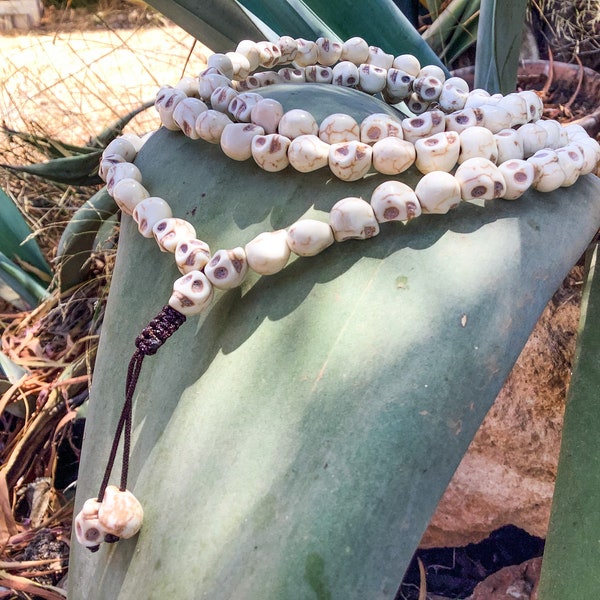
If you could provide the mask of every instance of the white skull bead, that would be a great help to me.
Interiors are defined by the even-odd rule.
[[[301,67],[305,67],[316,63],[318,56],[318,49],[316,43],[302,38],[296,39],[297,45],[297,52],[294,61],[295,64]]]
[[[266,41],[261,41],[256,44],[259,54],[260,65],[266,69],[270,69],[278,64],[281,58],[282,53],[280,47],[276,44]]]
[[[415,187],[415,193],[421,206],[423,213],[445,214],[451,209],[455,208],[461,202],[461,187],[456,178],[447,172],[441,171],[426,173]]]
[[[408,169],[414,164],[416,156],[415,146],[410,142],[394,137],[388,137],[380,140],[373,145],[373,153],[372,160],[374,168],[379,172],[383,174],[392,175],[398,174]]]
[[[238,92],[234,89],[228,86],[220,86],[215,89],[210,98],[210,104],[212,109],[226,114],[230,105],[234,98],[238,96]]]
[[[175,86],[175,88],[180,90],[184,92],[188,97],[199,97],[198,88],[198,77],[183,76]]]
[[[228,107],[229,114],[236,120],[243,123],[250,123],[252,110],[263,98],[260,94],[252,92],[243,92],[234,97]]]
[[[278,133],[287,137],[293,139],[302,135],[317,135],[319,132],[319,127],[314,117],[310,112],[300,109],[293,109],[283,114],[278,126]]]
[[[574,145],[581,150],[583,157],[583,165],[581,171],[582,175],[588,174],[594,172],[597,168],[598,159],[599,155],[598,150],[598,143],[588,136],[587,140],[583,139],[579,139],[573,142]]]
[[[561,124],[558,121],[552,120],[538,120],[537,125],[543,128],[547,132],[546,147],[547,147],[555,150],[568,144],[568,136]]]
[[[264,170],[268,172],[276,172],[285,169],[289,164],[287,152],[290,145],[290,139],[277,133],[265,135],[257,135],[252,140],[251,149],[252,155],[256,163]]]
[[[523,96],[517,93],[510,93],[503,97],[498,103],[499,106],[507,110],[511,116],[511,120],[510,127],[524,124],[528,121],[529,117],[527,102]]]
[[[452,78],[446,81],[439,96],[438,101],[440,108],[446,112],[451,112],[463,109],[468,95],[468,89],[466,92],[458,86],[453,84],[451,80],[456,78]]]
[[[369,57],[369,47],[367,42],[363,38],[357,37],[352,37],[344,42],[342,45],[341,61],[349,61],[357,66],[367,61]]]
[[[98,517],[98,511],[101,503],[94,498],[90,498],[85,501],[81,510],[76,516],[74,520],[76,538],[80,544],[91,549],[95,548],[101,543],[105,541],[105,536],[110,533],[100,524]]]
[[[233,70],[233,79],[239,81],[247,77],[251,73],[250,63],[249,59],[244,55],[238,52],[226,52],[225,54],[230,60],[232,64]]]
[[[461,110],[453,112],[445,117],[445,127],[446,131],[455,131],[459,133],[469,128],[476,126],[481,126],[483,121],[482,115],[480,112],[470,108],[466,108]]]
[[[408,54],[403,54],[395,57],[392,64],[392,67],[403,71],[415,78],[418,76],[421,70],[421,66],[419,61],[414,55]]]
[[[318,133],[320,139],[329,144],[334,144],[342,142],[347,142],[360,139],[360,129],[356,120],[349,115],[342,113],[335,113],[326,117],[321,123]]]
[[[549,148],[545,148],[538,151],[527,160],[534,166],[535,174],[533,183],[533,187],[541,192],[549,192],[557,189],[563,185],[566,177],[564,172],[560,165],[556,152]]]
[[[376,218],[379,223],[391,221],[408,221],[415,217],[419,216],[422,212],[420,203],[414,191],[407,185],[398,181],[392,180],[380,184],[373,192],[371,198],[371,204]]]
[[[412,84],[414,80],[414,76],[402,70],[396,68],[392,68],[387,71],[386,80],[386,87],[384,91],[384,95],[389,102],[396,103],[406,99],[412,94]]]
[[[358,69],[359,73],[359,86],[362,91],[368,94],[375,94],[381,91],[386,87],[387,81],[387,70],[372,64],[361,64]]]
[[[509,200],[513,200],[520,197],[532,186],[534,178],[535,172],[532,164],[527,161],[520,159],[511,159],[501,163],[498,167],[504,178],[506,186],[506,190],[502,198]]]
[[[266,134],[276,133],[278,130],[278,126],[284,112],[281,103],[273,99],[268,98],[264,98],[253,107],[251,113],[251,122],[263,128]]]
[[[260,59],[260,54],[256,42],[249,40],[243,40],[238,43],[236,48],[236,52],[241,54],[247,58],[249,62],[249,68],[250,72],[255,71],[259,65]]]
[[[506,128],[494,134],[497,150],[497,164],[501,164],[510,159],[523,159],[524,157],[523,141],[515,129]]]
[[[262,87],[260,81],[254,76],[249,76],[242,80],[234,82],[234,86],[237,91],[241,93],[246,92]]]
[[[103,181],[106,181],[110,168],[117,164],[125,163],[127,162],[123,156],[116,154],[103,154],[100,161],[99,167],[98,174]]]
[[[287,233],[287,242],[292,252],[300,256],[314,256],[333,244],[334,240],[333,232],[330,225],[321,221],[310,219],[301,219],[289,227]]]
[[[252,142],[255,137],[260,135],[264,135],[264,131],[262,127],[249,123],[233,123],[225,126],[221,135],[220,144],[225,155],[234,160],[241,161],[248,160],[252,155]]]
[[[462,163],[469,159],[478,157],[487,159],[495,163],[497,160],[498,152],[495,138],[493,133],[484,127],[475,126],[464,130],[459,134],[460,140],[460,154],[457,162]]]
[[[498,105],[491,104],[488,104],[478,107],[483,119],[483,126],[493,133],[496,133],[501,130],[511,127],[512,115],[504,108]]]
[[[138,168],[133,163],[127,162],[121,162],[115,164],[108,169],[106,176],[106,187],[109,194],[112,195],[114,187],[117,183],[123,179],[133,179],[141,184],[142,180],[142,175]]]
[[[384,113],[375,113],[368,116],[361,122],[360,129],[360,141],[364,143],[373,144],[382,139],[392,137],[403,139],[402,124],[398,119]]]
[[[580,175],[584,165],[584,158],[583,153],[580,148],[572,144],[569,144],[555,150],[561,167],[565,174],[565,180],[562,185],[566,187],[573,185]]]
[[[381,48],[374,46],[369,46],[369,54],[367,60],[365,61],[367,64],[375,66],[384,70],[390,69],[393,65],[394,57],[392,54],[385,53]]]
[[[137,223],[140,234],[144,237],[149,238],[153,238],[153,227],[159,221],[172,217],[172,211],[169,205],[164,199],[157,197],[148,197],[139,202],[135,207],[132,214],[134,221]]]
[[[237,247],[229,250],[222,249],[215,252],[212,258],[204,268],[204,272],[214,287],[221,289],[231,289],[240,285],[243,281],[247,273],[248,265],[244,249],[240,247]]]
[[[367,174],[371,167],[373,150],[371,146],[358,141],[351,141],[332,144],[329,149],[329,167],[335,176],[345,181],[355,181]]]
[[[315,135],[302,135],[292,140],[288,149],[288,159],[293,168],[300,172],[310,172],[328,165],[330,146]]]
[[[444,131],[445,127],[445,123],[444,114],[438,110],[434,110],[413,118],[402,120],[402,126],[404,139],[413,143],[418,139],[426,137]]]
[[[105,148],[102,153],[102,159],[112,155],[118,155],[128,162],[134,160],[137,154],[138,150],[133,142],[122,136],[120,136],[111,141]]]
[[[305,70],[301,67],[296,68],[284,68],[279,70],[278,73],[284,83],[303,83],[306,81]]]
[[[162,123],[167,129],[175,131],[179,130],[179,127],[173,118],[173,112],[177,104],[184,99],[187,98],[187,94],[183,91],[179,89],[168,87],[162,87],[156,96],[155,107],[159,114]]]
[[[254,271],[262,275],[268,275],[276,273],[280,271],[284,268],[288,261],[291,251],[287,241],[288,235],[287,231],[283,229],[269,232],[263,232],[245,245],[245,250],[248,266]]]
[[[426,102],[431,102],[436,100],[439,98],[444,86],[443,82],[437,78],[432,76],[420,76],[413,81],[413,89],[422,100]]]
[[[210,70],[210,68],[198,77],[198,89],[200,98],[204,101],[208,101],[213,93],[218,87],[225,86],[232,86],[231,80],[221,74],[215,69]]]
[[[327,84],[331,83],[333,79],[333,71],[331,67],[316,65],[310,65],[305,68],[305,76],[306,82],[312,83]]]
[[[434,171],[451,171],[457,163],[461,147],[459,134],[451,131],[449,132],[443,132],[424,138],[419,139],[415,143],[416,158],[415,165],[420,172],[425,174]]]
[[[455,177],[459,184],[461,191],[461,195],[464,200],[477,199],[489,200],[503,197],[506,189],[506,184],[501,172],[495,164],[486,158],[476,157],[464,161],[457,169],[455,173]]]
[[[219,144],[222,133],[225,127],[233,122],[227,115],[218,111],[209,109],[198,116],[195,126],[198,136],[205,141],[215,144]]]
[[[196,238],[196,231],[192,224],[180,218],[166,218],[155,223],[153,230],[153,234],[161,252],[170,252],[174,253],[179,242],[185,240]]]
[[[546,147],[547,143],[547,131],[537,123],[532,122],[522,125],[517,131],[523,143],[524,157],[526,158],[533,155],[536,152]]]
[[[98,511],[98,519],[101,525],[110,533],[119,538],[128,539],[136,535],[142,526],[143,516],[143,509],[140,503],[130,491],[126,490],[122,490],[113,485],[108,485],[106,489]]]
[[[444,83],[446,78],[444,71],[441,67],[434,65],[426,65],[421,68],[415,78],[426,77],[433,77]]]
[[[421,115],[427,112],[431,105],[432,104],[423,100],[413,91],[405,101],[406,106],[410,112],[416,115]]]
[[[149,196],[148,191],[137,180],[130,178],[123,178],[114,185],[112,192],[113,198],[119,207],[125,214],[132,215],[133,211],[138,203]]]
[[[182,274],[186,274],[192,271],[201,271],[210,260],[210,249],[207,243],[201,240],[194,238],[180,241],[177,245],[175,251],[175,261],[179,270]]]
[[[342,61],[333,67],[332,72],[332,84],[334,85],[352,88],[358,87],[359,79],[359,74],[358,67],[350,61]]]
[[[198,116],[202,113],[208,110],[207,105],[198,98],[188,97],[179,102],[174,109],[172,117],[174,121],[185,135],[191,139],[198,139],[199,137],[195,126]]]
[[[213,286],[209,280],[203,272],[198,270],[192,270],[175,281],[173,285],[173,292],[167,304],[184,315],[189,316],[201,313],[211,304],[214,294]]]
[[[255,73],[253,77],[260,83],[260,87],[264,87],[275,84],[279,83],[283,83],[283,79],[277,72],[273,71],[266,71],[262,72]]]
[[[519,95],[523,97],[527,104],[528,117],[528,121],[536,121],[542,118],[543,110],[543,103],[540,97],[535,91],[529,90],[519,92]]]
[[[279,64],[288,64],[292,62],[295,58],[298,50],[298,44],[295,39],[290,36],[282,36],[277,40],[277,45],[280,49],[281,55],[279,62]]]
[[[208,57],[207,66],[216,68],[220,73],[226,77],[231,80],[234,75],[234,69],[232,60],[224,54],[220,53],[215,53]]]
[[[336,241],[340,242],[352,239],[367,239],[373,237],[379,233],[379,225],[375,217],[373,209],[371,205],[362,199],[357,197],[347,197],[337,202],[330,211],[329,222]]]

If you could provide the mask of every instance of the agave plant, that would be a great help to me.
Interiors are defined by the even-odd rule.
[[[158,597],[197,598],[393,598],[411,557],[445,487],[522,348],[546,302],[584,250],[600,224],[599,181],[591,176],[580,179],[568,192],[528,193],[516,203],[464,203],[448,216],[427,215],[406,225],[392,224],[371,241],[346,241],[313,258],[298,259],[275,276],[250,278],[241,289],[220,293],[210,311],[186,324],[142,370],[134,414],[130,484],[144,504],[145,523],[139,536],[94,553],[73,545],[69,598]],[[330,180],[329,173],[265,173],[247,162],[232,162],[214,146],[162,129],[145,144],[136,161],[151,194],[168,198],[175,213],[191,221],[212,249],[238,247],[262,231],[286,227],[302,216],[319,215],[349,193],[348,183]],[[78,486],[78,506],[96,494],[120,411],[128,362],[136,335],[168,299],[176,272],[171,259],[138,234],[130,217],[123,220],[119,249],[97,362]],[[398,27],[402,18],[385,1],[369,8],[378,17],[359,19],[353,3],[266,2],[262,13],[252,2],[220,3],[215,15],[213,3],[161,3],[156,5],[171,18],[179,19],[216,50],[225,42],[258,35],[258,26],[293,35],[363,35],[387,49],[383,17]],[[309,93],[273,85],[262,92],[287,108],[306,107],[319,119],[334,112],[346,112],[359,120],[368,114],[397,110],[358,92],[324,88]],[[367,196],[383,178],[379,175],[351,183],[351,196]],[[497,51],[489,53],[485,72],[491,86],[499,85]],[[396,28],[388,51],[402,52]],[[495,20],[493,40],[499,40],[500,18]],[[409,173],[404,180],[414,185],[417,174]]]

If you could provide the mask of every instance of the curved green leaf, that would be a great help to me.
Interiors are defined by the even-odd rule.
[[[563,600],[567,598],[595,598],[600,588],[600,577],[597,566],[600,556],[598,541],[600,534],[600,515],[598,508],[600,497],[600,474],[597,435],[600,425],[600,411],[597,406],[600,393],[600,261],[597,244],[590,255],[584,292],[576,355],[566,408],[557,479],[538,595],[542,600]]]
[[[12,261],[0,251],[0,297],[21,309],[36,307],[40,302],[48,297],[48,292],[39,282]]]
[[[297,258],[276,276],[250,277],[241,289],[217,293],[213,306],[201,317],[191,318],[143,367],[136,395],[129,486],[144,505],[145,523],[139,536],[93,554],[73,543],[69,577],[71,600],[114,598],[209,598],[213,600],[392,599],[405,569],[445,487],[522,348],[541,311],[600,224],[599,179],[588,175],[568,190],[544,195],[532,191],[517,202],[465,203],[448,215],[426,215],[407,224],[388,223],[374,240],[341,242],[312,258]],[[252,161],[233,162],[216,147],[163,129],[150,138],[136,160],[149,191],[170,201],[176,215],[190,220],[213,250],[241,245],[263,231],[285,227],[307,214],[322,219],[340,197],[369,195],[386,177],[378,174],[350,184],[334,179],[326,169],[308,174],[262,172]],[[160,252],[152,241],[140,237],[130,217],[123,217],[117,260],[97,359],[78,484],[76,510],[97,491],[122,402],[127,365],[137,334],[165,303],[178,273],[171,256]],[[306,86],[265,88],[265,95],[276,91],[287,110],[301,101],[318,117],[341,110],[359,118],[366,113],[394,110],[353,90]],[[411,170],[401,178],[414,186],[419,176]]]

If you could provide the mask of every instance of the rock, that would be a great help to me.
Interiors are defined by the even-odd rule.
[[[578,322],[583,268],[576,266],[546,308],[502,390],[475,437],[441,500],[421,543],[421,547],[461,546],[484,539],[490,532],[507,524],[513,524],[536,536],[545,537],[548,523],[558,460],[563,415]]]
[[[515,566],[506,567],[491,575],[477,585],[472,595],[468,600],[537,600],[537,587],[540,577],[542,558],[538,557]]]

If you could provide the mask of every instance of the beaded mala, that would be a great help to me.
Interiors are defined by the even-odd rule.
[[[600,157],[600,146],[578,125],[561,126],[557,121],[541,120],[543,106],[538,96],[531,91],[491,96],[482,90],[470,91],[465,81],[456,77],[445,80],[443,71],[435,66],[421,67],[415,57],[404,55],[394,57],[356,37],[342,44],[322,38],[314,42],[282,36],[277,43],[242,41],[234,52],[213,55],[198,78],[183,78],[175,87],[163,86],[157,94],[156,104],[163,126],[219,146],[231,160],[253,160],[266,171],[279,171],[289,166],[303,173],[329,166],[333,175],[348,182],[360,179],[373,169],[387,175],[398,175],[413,165],[424,175],[414,189],[395,179],[377,185],[369,202],[357,197],[342,198],[331,209],[328,222],[302,218],[286,229],[264,232],[241,247],[211,251],[207,244],[198,238],[192,223],[174,217],[167,201],[153,196],[142,186],[142,175],[133,162],[145,139],[127,133],[109,144],[102,155],[99,173],[122,212],[133,216],[143,237],[154,238],[162,251],[173,253],[182,277],[176,280],[168,303],[137,337],[125,384],[125,399],[97,498],[87,499],[75,520],[77,540],[94,552],[100,544],[134,536],[142,526],[143,506],[127,489],[133,398],[144,357],[154,354],[188,317],[208,308],[216,289],[227,290],[241,285],[249,269],[265,276],[283,270],[292,254],[314,257],[336,241],[371,238],[379,233],[380,224],[389,221],[407,221],[424,213],[446,213],[464,200],[501,198],[515,200],[531,187],[543,192],[574,184],[579,176],[594,171]],[[380,95],[391,105],[403,104],[415,116],[402,119],[386,113],[371,114],[359,124],[349,115],[335,113],[318,124],[309,112],[296,109],[285,112],[280,103],[249,90],[280,83],[331,84]],[[121,437],[124,441],[120,486],[108,485]],[[278,71],[253,71],[292,63]]]

